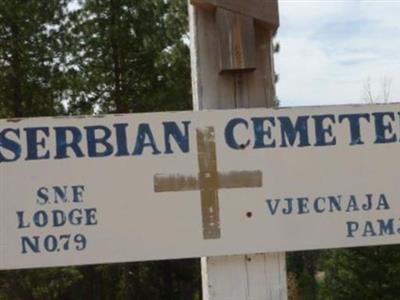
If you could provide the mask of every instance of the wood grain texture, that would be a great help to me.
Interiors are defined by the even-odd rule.
[[[256,69],[255,50],[255,39],[254,20],[250,17],[235,13],[231,11],[221,8],[217,8],[216,15],[216,20],[218,29],[219,43],[220,67],[221,72],[231,71],[252,70]]]
[[[273,32],[260,26],[255,26],[255,55],[256,69],[252,72],[232,74],[227,74],[220,77],[218,32],[214,12],[190,6],[190,10],[192,15],[190,22],[191,46],[191,56],[193,99],[194,109],[198,110],[209,109],[224,109],[239,108],[262,107],[273,107],[275,103],[274,70],[272,56],[272,41]]]
[[[194,108],[198,110],[211,109],[223,109],[261,107],[273,107],[276,103],[275,94],[272,38],[278,24],[277,2],[265,0],[265,5],[276,5],[276,16],[270,18],[275,20],[276,27],[261,26],[257,21],[254,29],[255,45],[255,70],[251,72],[241,72],[221,74],[218,53],[218,29],[215,12],[212,8],[218,5],[230,10],[238,10],[247,15],[253,14],[249,7],[256,2],[252,0],[240,1],[222,1],[215,0],[205,1],[195,0],[202,2],[202,7],[189,5],[191,44],[191,54],[193,97]],[[244,300],[287,299],[287,291],[285,257],[285,253],[251,255],[214,257],[202,258],[203,300]],[[228,6],[235,2],[236,7]]]
[[[286,283],[281,282],[286,281],[285,264],[285,253],[273,253],[269,254],[261,254],[202,258],[202,267],[203,281],[205,277],[208,285],[203,299],[228,300],[280,300],[287,299]]]
[[[222,8],[243,14],[253,18],[262,23],[267,27],[271,29],[276,30],[279,25],[279,21],[278,4],[277,0],[191,0],[191,3],[205,9],[214,9],[218,7]]]

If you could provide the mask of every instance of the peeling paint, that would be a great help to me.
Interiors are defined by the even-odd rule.
[[[233,171],[225,173],[219,173],[217,169],[217,160],[214,127],[208,127],[203,130],[197,130],[197,138],[198,160],[199,172],[197,177],[191,175],[173,174],[169,175],[157,174],[154,177],[154,188],[155,192],[171,192],[194,191],[200,191],[201,199],[203,230],[203,235],[204,239],[218,239],[221,237],[218,189],[248,188],[253,188],[262,187],[262,172],[258,170],[256,171]]]

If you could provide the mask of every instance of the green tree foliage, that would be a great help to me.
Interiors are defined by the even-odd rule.
[[[63,98],[62,94],[64,87],[62,64],[65,60],[63,36],[65,29],[64,23],[67,5],[67,0],[28,1],[22,0],[1,0],[0,6],[0,117],[19,117],[28,116],[51,115],[63,112],[61,102]]]
[[[23,300],[46,299],[70,299],[65,297],[65,295],[74,293],[73,286],[78,282],[83,280],[82,274],[75,268],[53,268],[51,269],[43,269],[24,271],[4,271],[0,272],[0,299],[8,300]]]
[[[189,52],[186,43],[187,23],[186,0],[89,0],[77,2],[70,0],[0,0],[0,118],[70,114],[120,112],[118,113],[190,109],[191,100]],[[0,299],[139,299],[181,299],[199,299],[200,273],[199,260],[172,261],[28,270],[0,272]]]
[[[73,58],[70,64],[71,69],[70,76],[74,78],[79,77],[70,98],[72,108],[88,107],[103,112],[117,112],[121,113],[179,109],[186,109],[190,107],[190,92],[189,55],[188,48],[184,43],[184,36],[187,30],[186,2],[181,0],[162,1],[158,0],[87,0],[82,3],[82,7],[71,15],[71,48],[73,52]]]
[[[310,300],[317,299],[318,291],[318,285],[315,276],[318,270],[319,262],[321,251],[298,251],[300,252],[287,253],[287,271],[294,275],[294,278],[296,282],[297,291],[299,299]]]
[[[120,113],[190,109],[190,71],[187,30],[186,0],[67,0],[0,0],[0,118],[70,114],[83,114],[116,112]],[[124,299],[181,300],[200,299],[200,269],[198,260],[182,260],[144,263],[134,263],[0,272],[0,299],[20,300],[53,299]],[[326,251],[321,270],[326,273],[320,299],[398,299],[400,271],[400,246],[338,250]],[[288,262],[289,270],[295,275],[302,299],[315,299],[317,286],[315,276],[319,259],[319,252],[302,252],[289,255]]]
[[[369,299],[373,300],[378,299],[382,300],[399,299],[400,283],[400,246],[382,246],[378,247],[373,247],[333,250],[327,251],[324,261],[325,279],[321,299],[334,299],[347,300]]]

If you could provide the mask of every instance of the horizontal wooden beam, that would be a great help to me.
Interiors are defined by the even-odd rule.
[[[191,0],[192,4],[205,9],[211,9],[222,8],[251,17],[258,21],[262,24],[275,31],[279,27],[279,23],[278,0]]]

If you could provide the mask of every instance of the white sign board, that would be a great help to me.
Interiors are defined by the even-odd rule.
[[[297,250],[399,243],[400,239],[400,158],[400,105],[385,105],[321,107],[270,110],[262,109],[198,112],[164,113],[94,117],[44,118],[0,121],[0,256],[0,269],[105,263]]]

